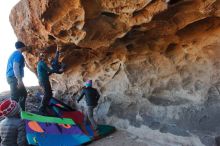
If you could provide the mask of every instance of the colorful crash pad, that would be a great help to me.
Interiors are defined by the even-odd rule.
[[[95,139],[99,139],[104,137],[112,133],[116,130],[115,127],[114,127],[107,125],[98,125],[98,130],[95,131],[91,125],[91,123],[85,120],[85,117],[83,113],[79,111],[75,110],[71,110],[67,105],[58,100],[54,98],[52,98],[50,102],[52,107],[51,109],[53,113],[54,113],[60,117],[65,118],[69,118],[73,120],[80,128],[85,134],[94,140]]]
[[[98,125],[98,128],[99,138],[105,137],[109,135],[114,132],[115,132],[116,128],[112,126],[108,125]]]
[[[33,142],[31,143],[32,145],[41,146],[78,146],[84,144],[87,139],[84,138],[86,137],[82,137],[78,135],[51,135],[53,134],[47,135],[34,134],[32,135],[30,134],[31,137],[34,137],[35,141],[33,141],[38,143],[36,144],[32,144]],[[88,142],[90,142],[89,139]]]
[[[98,135],[98,134],[92,127],[90,122],[86,121],[85,117],[82,112],[78,111],[64,111],[62,115],[63,118],[69,118],[73,120],[81,129],[86,135],[92,138],[99,136]]]
[[[77,125],[78,125],[85,134],[93,139],[99,139],[104,137],[112,133],[116,130],[115,127],[107,125],[98,125],[98,130],[94,130],[92,127],[90,122],[86,122],[85,124],[84,120],[84,116],[82,112],[78,111],[66,112],[67,111],[63,112],[63,118],[69,118],[73,120],[76,124]]]
[[[22,117],[25,121],[26,125],[26,133],[27,139],[29,144],[39,146],[72,146],[81,145],[90,142],[91,140],[88,136],[84,134],[78,126],[70,119],[63,118],[63,119],[59,118],[42,116],[34,114],[23,112],[22,113]]]
[[[72,119],[75,123],[79,125],[83,123],[84,121],[84,116],[82,112],[78,111],[65,111],[64,113],[63,111],[62,118],[68,118]]]
[[[49,102],[50,112],[52,114],[59,117],[62,117],[63,111],[77,111],[75,110],[66,104],[62,102],[57,99],[52,97]]]
[[[53,123],[64,124],[68,124],[75,125],[74,121],[71,119],[63,118],[51,117],[43,116],[27,112],[22,111],[21,114],[21,118],[27,120],[31,120],[39,122]]]
[[[75,110],[66,104],[57,99],[52,97],[49,102],[49,105],[53,106],[54,104],[57,108],[58,107],[65,111],[75,111]]]

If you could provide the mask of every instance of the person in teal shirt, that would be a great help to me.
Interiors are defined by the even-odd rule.
[[[49,79],[50,74],[54,73],[53,72],[53,70],[47,66],[46,61],[46,57],[44,53],[40,53],[39,60],[37,66],[37,72],[39,83],[41,87],[43,90],[44,96],[41,102],[41,107],[40,105],[39,111],[41,114],[45,114],[46,112],[46,108],[48,105],[50,100],[53,95],[52,96],[52,91]]]

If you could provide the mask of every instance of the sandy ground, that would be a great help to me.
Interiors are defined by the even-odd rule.
[[[87,145],[90,146],[149,146],[142,141],[143,140],[138,139],[138,137],[131,134],[127,132],[118,130],[118,131],[115,132],[107,137],[104,138],[91,143],[91,144]]]

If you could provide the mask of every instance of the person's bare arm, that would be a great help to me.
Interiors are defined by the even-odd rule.
[[[22,79],[22,77],[20,73],[20,67],[19,69],[20,64],[18,62],[14,62],[13,65],[13,69],[16,79],[17,77],[18,83],[18,88],[23,88],[24,86]]]

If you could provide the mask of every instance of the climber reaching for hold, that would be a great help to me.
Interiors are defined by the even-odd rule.
[[[53,70],[47,66],[46,61],[45,63],[46,58],[45,53],[40,53],[39,58],[39,60],[37,66],[37,72],[39,83],[41,87],[43,90],[44,96],[39,109],[40,114],[42,114],[42,115],[46,113],[46,107],[48,106],[50,98],[52,97],[52,91],[49,79],[50,74],[54,73],[53,72]]]
[[[64,71],[64,69],[66,65],[64,63],[60,62],[59,61],[60,53],[59,48],[60,50],[60,46],[58,45],[57,44],[57,49],[55,55],[55,57],[50,60],[52,61],[50,61],[53,72],[53,73],[62,74]]]

